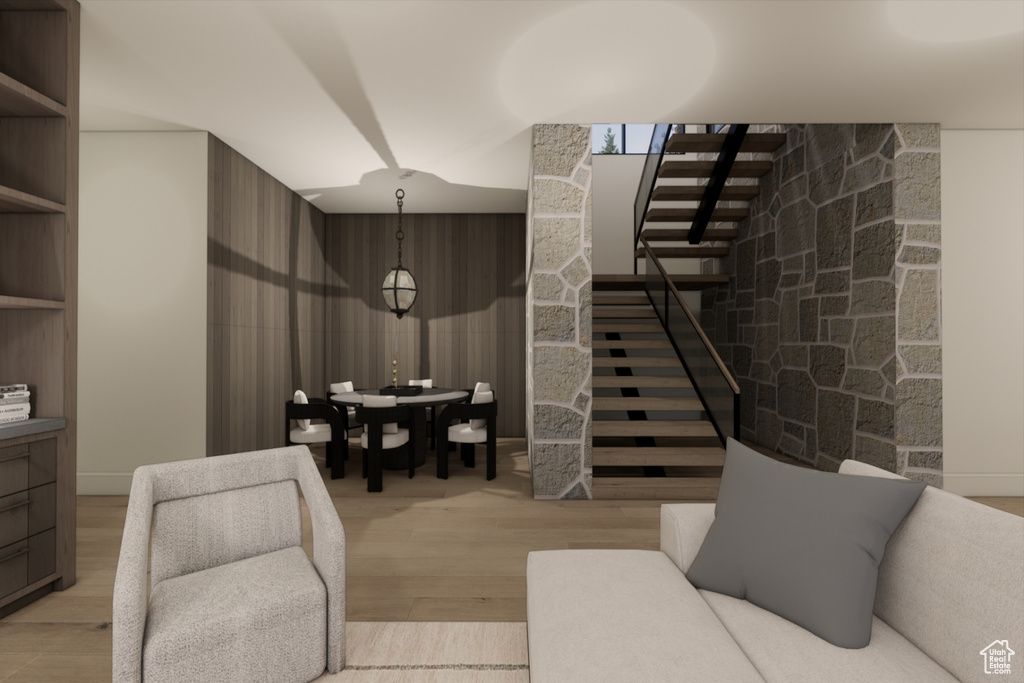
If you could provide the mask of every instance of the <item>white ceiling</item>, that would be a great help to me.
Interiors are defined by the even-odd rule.
[[[85,131],[208,130],[327,213],[393,212],[395,188],[404,187],[406,212],[525,212],[531,124],[538,122],[778,122],[937,122],[944,128],[1024,128],[1024,0],[669,1],[391,0],[82,0],[81,129]]]

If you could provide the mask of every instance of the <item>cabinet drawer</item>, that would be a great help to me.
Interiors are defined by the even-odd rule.
[[[4,496],[55,481],[56,477],[56,438],[50,438],[34,442],[0,448],[0,496]]]
[[[22,444],[17,446],[11,446],[0,448],[0,496],[5,496],[28,488],[30,455],[31,455],[31,444]]]
[[[0,548],[0,599],[26,586],[54,573],[56,554],[56,529],[52,529]]]
[[[52,483],[0,498],[0,546],[5,546],[55,526],[55,506],[56,484]]]

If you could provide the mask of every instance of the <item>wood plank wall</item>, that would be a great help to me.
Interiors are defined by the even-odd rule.
[[[284,404],[299,387],[312,396],[323,396],[326,391],[324,365],[324,214],[221,141],[211,135],[209,150],[208,320],[207,361],[207,455],[212,455],[282,446],[284,442]]]
[[[435,386],[466,388],[479,381],[490,381],[500,403],[497,436],[516,437],[525,436],[525,216],[521,214],[404,214],[403,263],[417,280],[420,292],[412,309],[400,321],[385,307],[380,290],[385,274],[397,264],[396,215],[334,214],[326,216],[326,370],[331,382],[353,381],[357,387],[380,387],[390,384],[394,335],[398,334],[399,384],[406,384],[409,378],[433,378]]]

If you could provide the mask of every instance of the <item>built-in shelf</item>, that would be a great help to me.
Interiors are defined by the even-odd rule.
[[[67,110],[65,106],[27,86],[0,71],[0,117],[67,117]]]
[[[4,186],[0,184],[0,213],[61,213],[65,212],[65,206],[59,203]]]
[[[0,425],[0,440],[7,440],[37,434],[58,431],[66,428],[67,423],[65,418],[30,418],[29,420],[18,422]]]
[[[64,302],[51,300],[0,295],[0,310],[7,309],[29,309],[60,310],[65,307]]]

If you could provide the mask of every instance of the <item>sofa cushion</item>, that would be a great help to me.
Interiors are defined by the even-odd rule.
[[[529,552],[527,570],[527,601],[530,677],[531,683],[588,683],[638,681],[646,683],[719,680],[734,683],[763,680],[704,601],[670,559],[663,552],[638,550],[558,550]]]
[[[856,649],[837,648],[803,628],[749,602],[711,591],[699,592],[765,680],[771,683],[819,683],[823,681],[850,683],[877,683],[890,681],[904,683],[956,683],[957,679],[896,631],[877,617],[873,618],[871,641],[867,647]]]
[[[714,521],[686,576],[694,586],[745,599],[796,623],[838,647],[859,648],[870,642],[877,573],[888,539],[921,494],[924,483],[848,476],[795,467],[773,460],[729,439]]]
[[[879,573],[875,613],[962,681],[1024,680],[1024,651],[1017,644],[1024,641],[1024,519],[933,487],[928,487],[890,540]],[[1018,654],[1011,656],[1012,676],[985,674],[982,650],[996,640],[1006,640]],[[897,477],[868,465],[848,460],[841,465],[840,472],[848,474]]]
[[[146,682],[173,681],[310,681],[326,669],[327,596],[325,586],[301,547],[293,547],[161,581],[153,586],[145,630],[143,650],[143,669]]]

